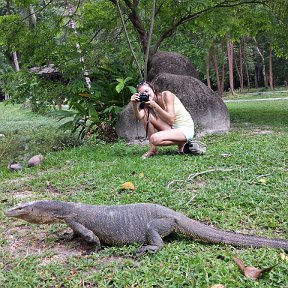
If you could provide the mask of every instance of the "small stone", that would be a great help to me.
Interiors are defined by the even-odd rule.
[[[20,171],[22,169],[22,165],[19,163],[12,163],[8,165],[9,172],[10,171]]]
[[[36,155],[29,159],[28,162],[28,167],[31,167],[36,166],[41,164],[43,160],[43,156],[40,154],[38,155]]]

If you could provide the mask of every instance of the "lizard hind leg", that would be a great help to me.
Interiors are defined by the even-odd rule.
[[[149,223],[147,229],[147,234],[146,239],[147,245],[144,245],[137,249],[136,253],[137,255],[141,255],[146,252],[156,253],[157,251],[161,249],[164,243],[163,242],[162,238],[169,235],[170,234],[175,230],[175,220],[172,218],[161,218],[154,220]]]

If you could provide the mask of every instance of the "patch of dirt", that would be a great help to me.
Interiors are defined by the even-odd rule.
[[[41,261],[41,265],[45,266],[55,261],[63,263],[70,257],[90,257],[86,250],[89,249],[89,245],[84,241],[79,238],[71,240],[60,239],[60,236],[66,233],[70,233],[71,229],[67,227],[63,227],[52,233],[47,232],[47,225],[40,226],[26,225],[21,225],[19,226],[15,226],[6,230],[3,234],[6,241],[5,250],[9,253],[10,257],[15,258],[19,257],[24,258],[29,255],[38,256]],[[111,263],[124,261],[127,257],[113,255],[100,257],[96,260],[100,265],[104,264],[106,265]]]
[[[190,191],[191,192],[197,192],[198,190],[199,189],[204,188],[206,185],[206,181],[202,179],[193,179],[190,183],[190,181],[183,184],[186,184],[186,186]]]
[[[251,131],[250,134],[255,135],[266,135],[271,134],[274,132],[271,130],[265,130],[259,129],[255,129]]]
[[[10,194],[14,197],[13,198],[21,200],[21,199],[30,198],[33,196],[33,192],[32,191],[24,190],[17,190],[19,191],[14,191]]]
[[[6,230],[5,234],[6,242],[7,240],[6,249],[10,256],[15,257],[24,257],[28,255],[37,255],[41,257],[48,254],[51,255],[43,259],[42,265],[46,265],[51,262],[56,260],[60,262],[64,262],[68,257],[73,256],[80,256],[84,251],[78,246],[82,246],[76,241],[58,240],[60,234],[64,233],[65,230],[58,231],[52,235],[47,232],[47,228],[39,226],[35,227],[26,225],[23,225],[15,227]]]

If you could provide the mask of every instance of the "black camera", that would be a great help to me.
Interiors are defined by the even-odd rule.
[[[149,94],[144,93],[140,93],[139,98],[139,102],[144,103],[149,101]]]

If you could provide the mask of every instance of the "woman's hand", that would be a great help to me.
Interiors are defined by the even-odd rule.
[[[139,100],[139,96],[140,94],[139,93],[135,93],[131,96],[130,101],[136,103],[134,102],[139,102],[140,98]]]
[[[150,108],[155,108],[160,106],[153,100],[151,99],[148,101],[144,103]]]

